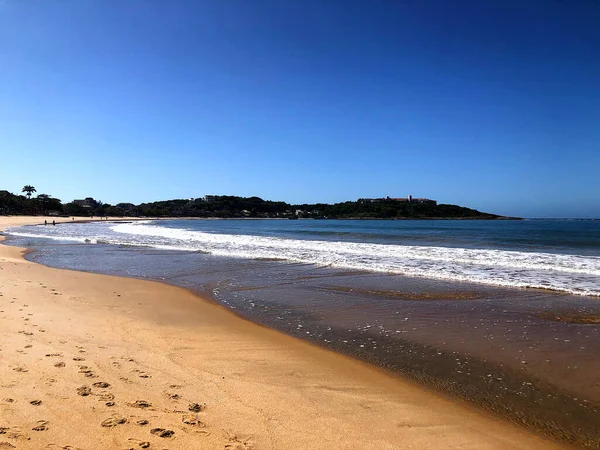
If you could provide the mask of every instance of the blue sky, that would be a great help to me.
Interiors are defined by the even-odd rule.
[[[334,202],[373,196],[423,196],[497,213],[536,217],[600,217],[600,0],[454,0],[322,0],[281,1],[271,0],[128,0],[25,1],[0,0],[0,188],[16,191],[28,183],[65,201],[90,196],[111,203],[195,197],[210,193],[250,196],[293,202]]]

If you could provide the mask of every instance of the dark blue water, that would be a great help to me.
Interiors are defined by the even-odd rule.
[[[583,255],[600,256],[600,220],[525,220],[511,221],[489,220],[408,220],[395,221],[391,220],[235,220],[201,221],[176,220],[161,222],[161,226],[171,228],[205,232],[279,237],[293,239],[318,240],[388,244],[435,246],[526,251],[554,252]]]

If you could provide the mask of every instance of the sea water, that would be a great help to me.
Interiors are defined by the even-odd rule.
[[[190,251],[202,251],[213,255],[249,259],[262,258],[348,269],[513,287],[540,288],[591,296],[600,296],[600,221],[550,220],[502,221],[440,221],[273,220],[175,220],[138,222],[122,224],[114,223],[74,224],[67,226],[46,226],[28,227],[10,232],[16,236],[43,237],[80,242],[105,243]]]

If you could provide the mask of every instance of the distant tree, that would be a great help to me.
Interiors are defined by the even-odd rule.
[[[25,185],[22,190],[22,192],[25,192],[28,198],[29,199],[30,199],[32,194],[37,191],[36,190],[35,187],[34,187],[30,185]]]
[[[60,199],[54,198],[50,195],[46,194],[39,194],[36,199],[37,202],[45,214],[47,214],[51,211],[55,211],[60,212],[63,208]]]
[[[89,215],[89,213],[86,209],[79,205],[72,202],[65,204],[63,208],[66,214],[73,216],[82,216]]]
[[[108,206],[105,210],[104,214],[107,216],[118,217],[123,217],[124,215],[123,209],[118,207],[112,206]]]
[[[41,194],[37,195],[37,202],[38,206],[41,206],[42,211],[43,209],[44,214],[47,214],[48,207],[48,203],[50,198],[50,195],[46,194]]]

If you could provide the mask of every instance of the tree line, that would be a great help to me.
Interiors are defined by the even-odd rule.
[[[44,194],[32,195],[37,192],[34,186],[28,185],[23,187],[21,195],[0,191],[0,214],[33,215],[51,215],[119,217],[127,216],[140,217],[259,218],[303,218],[326,219],[416,219],[439,218],[496,219],[501,217],[493,214],[483,213],[476,210],[455,205],[427,203],[403,202],[387,199],[375,202],[364,200],[351,201],[333,204],[290,204],[285,202],[265,200],[258,197],[211,196],[209,201],[202,199],[179,199],[138,204],[120,203],[113,205],[90,198],[80,201],[63,204],[60,199]]]

